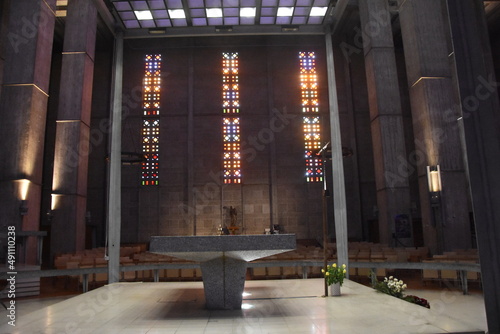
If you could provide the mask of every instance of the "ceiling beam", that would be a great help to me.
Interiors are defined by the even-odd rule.
[[[189,10],[188,1],[186,0],[181,0],[181,1],[185,15],[187,23],[187,26],[192,26],[192,19],[191,14]],[[206,8],[205,9],[206,11]]]
[[[282,28],[281,25],[234,25],[231,32],[216,32],[215,27],[211,26],[187,27],[178,27],[166,28],[166,34],[150,34],[148,29],[129,29],[125,31],[124,39],[147,38],[186,37],[213,36],[235,36],[258,35],[324,35],[324,29],[322,25],[301,25],[298,31],[292,32],[282,32]]]

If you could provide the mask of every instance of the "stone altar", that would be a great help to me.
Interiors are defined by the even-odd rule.
[[[279,234],[275,235],[241,235],[219,236],[152,236],[150,244],[150,252],[167,255],[188,260],[200,262],[207,309],[241,309],[242,297],[247,267],[246,263],[257,259],[293,250],[296,248],[296,238],[294,234]]]

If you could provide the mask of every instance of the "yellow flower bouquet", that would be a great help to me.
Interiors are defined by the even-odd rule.
[[[341,266],[339,266],[335,263],[331,265],[327,265],[327,266],[326,270],[322,268],[322,272],[326,278],[328,286],[329,285],[331,285],[335,283],[340,283],[340,287],[343,283],[343,281],[346,275],[347,270],[346,269],[346,265],[344,264]]]

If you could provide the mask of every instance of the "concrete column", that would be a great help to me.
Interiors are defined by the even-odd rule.
[[[461,111],[465,141],[470,184],[481,266],[482,270],[481,274],[488,328],[488,333],[500,333],[500,268],[500,207],[497,202],[500,197],[500,122],[498,88],[498,78],[495,77],[488,34],[486,24],[483,1],[476,0],[470,1],[448,0],[449,19],[451,27],[453,48],[456,65],[455,69],[459,88]]]
[[[39,224],[41,196],[42,168],[47,107],[55,16],[55,0],[36,0],[30,1],[12,0],[2,2],[2,12],[1,65],[3,65],[3,76],[0,100],[0,151],[2,155],[0,162],[0,230],[5,234],[7,226],[16,226],[16,231],[38,231]],[[36,238],[29,238],[26,246],[28,255],[24,262],[33,265],[36,261]],[[27,214],[21,217],[20,210],[21,200],[25,200],[24,204],[27,209]]]
[[[406,0],[400,7],[400,16],[412,113],[416,152],[420,159],[417,165],[425,242],[435,254],[458,248],[471,248],[471,241],[468,198],[469,193],[464,169],[462,147],[457,120],[459,116],[454,85],[449,58],[449,27],[445,18],[446,4],[445,0]],[[441,205],[435,208],[430,207],[426,168],[427,165],[433,166],[440,165],[442,182]]]
[[[187,179],[188,207],[186,213],[188,217],[188,223],[191,228],[192,235],[197,235],[196,217],[194,191],[194,162],[195,158],[194,153],[194,69],[193,48],[189,49],[188,76],[188,120],[187,124],[188,130],[187,137]]]
[[[370,117],[375,166],[375,177],[377,192],[377,203],[379,210],[379,220],[380,242],[397,246],[410,246],[413,242],[411,238],[398,238],[399,242],[391,238],[395,230],[395,217],[401,214],[409,214],[410,202],[410,193],[408,181],[408,174],[405,163],[407,161],[401,104],[391,24],[387,0],[359,0],[361,27],[363,34],[363,43],[369,100]]]
[[[276,155],[277,151],[276,146],[276,141],[272,140],[269,144],[269,166],[268,164],[269,172],[269,196],[270,214],[269,227],[272,232],[274,224],[279,224],[278,217],[278,199],[277,178]],[[268,56],[267,59],[267,95],[268,101],[269,121],[275,117],[276,110],[274,105],[273,72],[273,59]],[[268,47],[268,54],[270,53]]]
[[[61,83],[56,132],[53,180],[52,188],[54,212],[51,231],[51,254],[73,252],[85,249],[85,223],[89,145],[89,137],[94,61],[97,14],[93,1],[89,0],[69,0],[65,31],[61,76]]]
[[[123,64],[123,32],[118,32],[116,36],[113,67],[112,99],[111,128],[110,157],[108,193],[108,213],[107,217],[108,227],[108,247],[109,251],[108,276],[108,283],[112,283],[119,282],[120,276],[120,254],[121,214],[121,147],[122,141],[121,137],[122,129],[122,110]]]
[[[337,252],[337,258],[339,265],[348,264],[348,241],[347,218],[347,210],[345,190],[345,184],[343,162],[342,148],[340,128],[340,121],[335,72],[335,68],[333,52],[332,35],[328,31],[325,35],[325,41],[327,61],[329,104],[330,126],[330,131],[332,158],[332,173],[333,193],[333,201],[335,229]]]

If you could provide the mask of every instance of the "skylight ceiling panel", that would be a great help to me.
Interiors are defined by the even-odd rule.
[[[278,5],[278,0],[262,0],[262,7],[277,7]]]
[[[276,16],[277,11],[277,7],[262,7],[261,12],[261,16],[272,16],[272,17]]]
[[[255,0],[240,0],[240,6],[243,7],[256,7],[257,5],[257,1]]]
[[[207,19],[204,17],[193,17],[192,20],[193,26],[206,26],[207,24]]]
[[[238,7],[239,5],[239,0],[223,0],[222,3],[223,3],[223,7]]]
[[[307,21],[308,17],[304,16],[294,16],[292,19],[292,24],[297,25],[303,25],[307,23]]]
[[[260,19],[260,24],[269,25],[275,24],[275,21],[276,17],[274,16],[262,16]]]
[[[136,20],[128,20],[123,22],[126,28],[132,29],[135,28],[140,28],[139,22]]]
[[[139,21],[142,28],[155,28],[156,26],[154,20],[141,20],[143,21]]]
[[[167,4],[167,8],[170,9],[182,9],[183,7],[182,1],[180,0],[166,0]]]
[[[119,15],[123,21],[130,20],[136,20],[136,17],[133,11],[122,11],[124,12],[119,12],[118,11]]]
[[[329,0],[314,0],[313,6],[316,7],[327,7],[329,4]]]
[[[146,1],[130,1],[131,4],[134,10],[149,10],[149,9],[148,5]]]
[[[255,24],[255,17],[240,17],[240,24],[245,25],[251,25]]]
[[[204,1],[202,0],[188,0],[188,7],[191,8],[204,8],[205,6]]]
[[[206,7],[213,7],[220,8],[222,7],[222,3],[221,0],[205,0],[205,3]]]
[[[295,5],[299,7],[310,7],[312,3],[313,0],[297,0]]]
[[[295,6],[295,0],[279,0],[279,7],[291,7]]]
[[[310,11],[310,7],[295,7],[294,14],[294,16],[308,16]]]
[[[239,17],[239,12],[240,14],[239,8],[225,8],[223,9],[224,17]]]
[[[165,4],[163,0],[149,0],[149,8],[152,9],[166,9]]]
[[[172,20],[172,25],[175,27],[186,27],[187,25],[187,21],[184,17],[184,19],[172,19],[171,22]]]
[[[216,25],[223,25],[223,18],[221,17],[219,18],[208,18],[208,24],[211,25],[215,26]]]
[[[168,14],[167,10],[154,10],[153,9],[152,14],[155,19],[161,19],[170,17],[168,15]]]
[[[204,18],[206,17],[206,13],[204,8],[195,8],[190,10],[191,16],[193,18],[198,18],[202,17]]]
[[[113,4],[115,7],[117,11],[132,11],[132,7],[131,7],[129,2],[127,1],[119,1],[117,2],[113,2]]]
[[[289,16],[280,16],[276,18],[276,24],[283,25],[290,24],[291,20],[291,17]]]
[[[157,27],[171,27],[172,25],[171,20],[169,19],[158,19],[160,20],[155,20]]]
[[[224,17],[224,25],[239,25],[240,23],[239,21],[239,17]]]
[[[324,17],[314,16],[310,16],[308,20],[307,24],[322,24]]]

